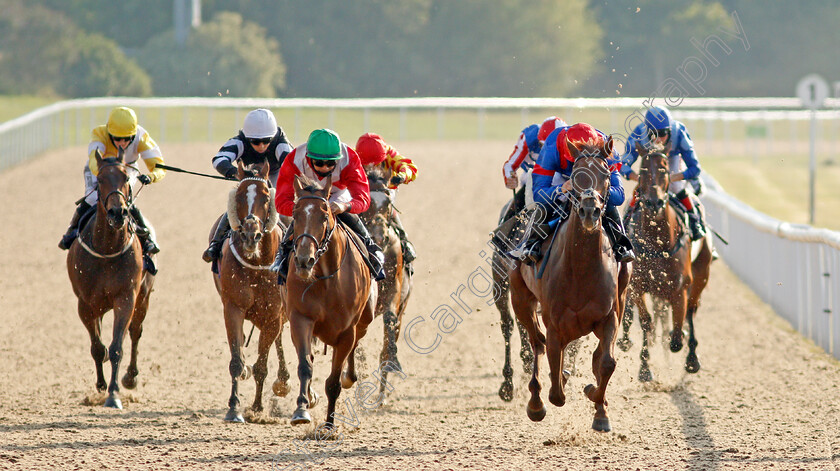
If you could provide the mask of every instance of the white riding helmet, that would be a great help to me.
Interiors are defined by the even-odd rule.
[[[245,118],[242,130],[246,138],[262,138],[273,137],[277,132],[277,123],[273,113],[269,110],[260,108],[252,111],[247,114]]]

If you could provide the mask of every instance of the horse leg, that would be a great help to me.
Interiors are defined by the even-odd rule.
[[[140,293],[129,328],[129,334],[132,342],[130,358],[130,362],[126,372],[121,381],[123,386],[128,389],[135,389],[137,383],[136,379],[139,373],[137,366],[138,347],[140,338],[141,338],[143,329],[142,325],[146,316],[149,302],[149,290],[143,287]]]
[[[325,391],[327,396],[328,402],[326,423],[329,428],[334,428],[334,420],[335,406],[341,390],[341,380],[343,367],[345,362],[355,348],[357,339],[355,329],[350,328],[340,335],[333,349],[333,355],[330,374],[325,381]]]
[[[537,301],[526,285],[519,270],[515,269],[511,273],[510,281],[511,285],[511,296],[512,306],[520,323],[526,328],[534,354],[534,358],[531,381],[529,383],[529,389],[531,396],[526,409],[529,418],[533,421],[542,421],[547,411],[540,397],[541,387],[539,380],[539,358],[545,351],[546,338],[544,334],[538,330],[538,322],[535,314]]]
[[[262,397],[264,382],[267,376],[267,365],[268,355],[271,347],[279,333],[279,318],[275,318],[270,320],[261,327],[258,345],[258,357],[253,367],[253,373],[256,386],[254,401],[251,408],[255,412],[259,412],[263,410],[262,401]]]
[[[633,319],[633,303],[628,301],[625,306],[623,313],[622,323],[622,336],[617,343],[620,349],[625,352],[629,351],[633,344],[632,340],[629,337],[629,331],[632,325]]]
[[[501,292],[495,303],[500,315],[501,320],[500,324],[504,340],[505,358],[502,372],[503,376],[503,381],[498,393],[502,400],[508,402],[512,401],[513,397],[513,374],[511,362],[511,340],[513,325],[513,317],[510,312],[509,304],[509,287],[507,279],[496,275],[496,271],[494,269],[494,280]],[[520,331],[524,328],[518,324]]]
[[[675,353],[680,351],[683,346],[683,323],[685,319],[687,304],[687,289],[683,288],[676,291],[671,300],[673,329],[670,335],[670,350]]]
[[[232,383],[231,390],[231,394],[229,398],[229,409],[226,414],[224,420],[230,422],[245,423],[240,408],[240,401],[238,391],[239,381],[246,379],[244,374],[245,368],[245,364],[242,352],[242,345],[244,341],[243,325],[245,316],[244,311],[232,303],[226,302],[224,308],[225,325],[231,358],[229,365],[229,371]]]
[[[560,375],[563,371],[563,366],[564,354],[567,343],[563,340],[554,328],[548,328],[546,334],[546,352],[549,364],[549,376],[551,384],[548,398],[551,403],[558,407],[562,407],[565,403],[566,397],[565,398],[564,388],[567,378],[566,374]]]
[[[104,406],[118,409],[122,409],[122,405],[119,396],[118,372],[123,352],[123,340],[131,322],[135,306],[136,296],[136,292],[115,301],[114,309],[114,320],[112,341],[108,349],[109,357],[111,364],[111,378],[108,389],[109,395],[105,402]]]
[[[520,357],[523,363],[523,370],[526,374],[530,374],[534,356],[530,343],[527,330],[518,322],[516,322],[520,338]]]
[[[369,324],[373,321],[377,300],[377,292],[370,291],[368,299],[363,308],[361,316],[355,326],[354,333],[354,339],[349,356],[347,371],[342,373],[340,379],[342,388],[348,389],[353,386],[358,379],[355,368],[355,352],[359,342],[366,334]]]
[[[298,376],[300,384],[299,395],[297,399],[297,407],[291,419],[291,425],[306,424],[311,423],[311,417],[307,409],[311,406],[310,396],[314,357],[312,353],[312,344],[314,320],[292,311],[290,318],[291,337],[298,356]]]
[[[97,380],[95,385],[98,392],[102,392],[107,388],[107,384],[104,378],[103,366],[103,362],[108,360],[108,353],[105,346],[102,342],[100,333],[101,327],[101,312],[97,315],[91,306],[79,299],[78,302],[78,312],[79,316],[89,333],[91,344],[90,352],[95,364]]]
[[[283,322],[280,322],[278,329],[278,334],[275,340],[275,347],[278,360],[278,365],[277,378],[273,384],[272,387],[274,394],[280,397],[285,397],[291,389],[288,383],[290,376],[285,360],[282,342],[282,338]]]
[[[591,384],[584,387],[584,392],[590,400],[594,401],[596,410],[592,427],[596,431],[609,432],[611,429],[607,413],[608,402],[605,397],[607,385],[616,367],[616,361],[613,354],[613,347],[618,327],[618,320],[616,310],[610,315],[601,321],[596,327],[593,332],[599,340],[598,346],[593,354],[592,368],[597,380],[597,387]]]
[[[638,310],[639,320],[642,332],[642,345],[640,353],[640,358],[641,362],[638,376],[639,382],[651,382],[653,378],[649,365],[650,356],[649,349],[652,342],[653,332],[653,326],[651,314],[648,310],[643,298],[640,296],[638,300]]]
[[[712,253],[708,243],[704,242],[705,246],[692,264],[692,283],[691,285],[686,316],[689,328],[689,352],[686,359],[685,370],[690,373],[696,373],[700,370],[701,366],[696,353],[698,342],[695,335],[694,320],[699,304],[699,299],[702,292],[705,288],[708,281],[712,259]]]

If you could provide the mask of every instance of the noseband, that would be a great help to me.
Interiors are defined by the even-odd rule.
[[[666,206],[668,197],[667,188],[670,182],[666,182],[664,196],[653,199],[651,198],[639,197],[638,203],[640,207],[646,207],[656,212],[658,212]],[[640,177],[644,174],[649,174],[650,170],[648,167],[650,160],[650,156],[655,154],[649,154],[643,157],[641,169],[639,171]],[[648,175],[652,182],[649,186],[654,187],[659,186],[652,180],[655,176]]]
[[[294,239],[293,245],[296,248],[299,242],[303,238],[310,238],[315,243],[317,247],[315,255],[315,261],[317,262],[320,257],[327,251],[329,243],[336,227],[338,223],[334,223],[325,233],[323,237],[320,241],[314,236],[305,231]],[[328,200],[324,197],[313,195],[305,195],[298,198],[298,201],[305,199],[315,199],[323,202],[329,204]]]
[[[575,211],[579,210],[583,201],[584,200],[595,199],[597,202],[596,208],[603,210],[606,204],[604,196],[590,186],[582,191],[580,192],[573,190],[570,197],[571,203]],[[574,182],[575,177],[575,173],[589,170],[588,168],[584,169],[581,167],[571,173],[570,179]],[[605,162],[606,162],[606,158],[599,156],[591,156]],[[597,179],[590,177],[594,183]],[[580,157],[578,161],[583,160]]]
[[[103,198],[102,193],[99,189],[99,183],[97,183],[97,190],[98,202],[107,210],[105,204],[111,196],[116,194],[120,197],[130,206],[133,202],[133,197],[131,185],[128,185],[129,191],[127,196],[120,190],[113,190],[110,192]],[[99,168],[99,171],[107,167],[118,166],[127,174],[124,169],[132,167],[118,161],[111,161]]]

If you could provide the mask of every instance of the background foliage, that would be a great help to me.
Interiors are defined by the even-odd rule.
[[[818,71],[831,81],[840,80],[840,3],[829,0],[790,2],[782,0],[535,0],[355,0],[349,3],[326,0],[202,0],[202,26],[192,31],[185,45],[177,45],[173,35],[173,0],[146,0],[142,2],[112,2],[101,0],[0,0],[0,94],[74,97],[106,95],[289,96],[349,97],[407,96],[648,96],[668,77],[679,77],[678,69],[687,58],[702,56],[689,39],[703,40],[714,33],[726,40],[733,52],[717,54],[721,64],[709,66],[702,93],[711,96],[788,96],[802,74]],[[749,50],[720,30],[732,30],[735,11],[749,41]]]

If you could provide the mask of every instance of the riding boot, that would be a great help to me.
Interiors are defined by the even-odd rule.
[[[142,214],[137,206],[133,204],[129,206],[129,211],[137,226],[136,232],[140,239],[144,253],[155,254],[159,252],[160,248],[156,242],[154,232],[148,222]]]
[[[60,249],[65,250],[69,249],[73,241],[78,237],[79,229],[79,224],[81,217],[92,207],[86,201],[82,200],[77,206],[73,215],[69,226],[66,232],[62,237],[58,245]]]
[[[621,218],[619,214],[616,206],[608,205],[604,215],[604,227],[611,242],[612,247],[616,260],[623,263],[630,262],[636,259],[633,249],[632,243],[625,233]]]
[[[705,237],[706,233],[702,219],[700,213],[699,209],[696,204],[692,210],[693,211],[687,212],[690,231],[691,233],[691,240],[696,241],[701,239]]]
[[[222,248],[224,242],[230,229],[230,225],[228,219],[227,214],[224,214],[219,221],[212,239],[209,244],[208,248],[203,253],[202,258],[204,261],[209,263],[219,258]]]
[[[294,232],[293,227],[294,221],[291,221],[278,248],[274,261],[269,269],[278,273],[278,285],[285,285],[289,267],[289,257],[293,248]]]
[[[412,243],[407,239],[405,230],[402,225],[401,220],[395,210],[391,215],[391,225],[395,230],[400,240],[404,263],[409,264],[416,259],[416,252]]]
[[[384,262],[384,254],[379,246],[373,241],[361,220],[357,215],[345,212],[338,215],[337,218],[359,235],[365,245],[369,255],[367,258],[368,265],[375,280],[378,281],[385,279]]]

